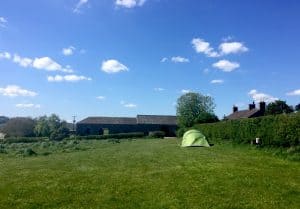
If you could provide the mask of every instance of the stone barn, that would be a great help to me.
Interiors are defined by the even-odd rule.
[[[177,127],[177,120],[176,116],[149,115],[137,115],[137,117],[89,117],[77,123],[76,127],[76,131],[78,135],[97,135],[122,133],[139,132],[144,132],[145,135],[152,131],[161,131],[165,132],[166,136],[175,136]]]

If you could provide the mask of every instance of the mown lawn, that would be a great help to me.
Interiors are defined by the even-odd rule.
[[[228,144],[217,144],[210,148],[179,148],[179,141],[174,139],[154,140],[141,140],[125,141],[118,143],[113,143],[106,141],[94,141],[86,142],[84,146],[94,147],[84,150],[80,149],[65,153],[59,152],[44,156],[23,157],[6,154],[0,154],[0,208],[73,208],[101,208],[105,209],[114,208],[140,208],[144,209],[151,208],[155,209],[166,208],[190,209],[197,208],[239,208],[244,209],[251,208],[272,208],[277,209],[282,208],[295,209],[300,208],[300,163],[286,160],[247,146],[235,146]]]

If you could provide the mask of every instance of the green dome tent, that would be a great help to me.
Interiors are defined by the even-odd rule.
[[[200,131],[196,130],[190,130],[184,133],[182,142],[181,146],[184,147],[201,146],[206,147],[210,147],[210,146],[207,141],[205,137]]]

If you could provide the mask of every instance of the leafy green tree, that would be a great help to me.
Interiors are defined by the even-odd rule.
[[[209,96],[205,96],[199,93],[190,92],[183,95],[177,100],[177,112],[178,122],[180,127],[190,127],[194,125],[195,123],[200,122],[206,122],[206,118],[207,119],[211,120],[212,116],[213,114],[214,116],[214,111],[215,106],[213,98]]]
[[[29,137],[34,136],[34,132],[35,122],[34,120],[30,118],[20,117],[15,117],[17,118],[12,118],[5,123],[1,129],[1,131],[8,135],[6,136],[17,137]]]
[[[43,116],[37,119],[37,123],[35,127],[34,131],[37,137],[38,136],[45,137],[49,137],[51,141],[52,140],[61,140],[69,135],[69,129],[67,128],[67,124],[66,122],[61,120],[57,115],[53,114],[51,116],[47,117],[48,116]]]
[[[295,106],[295,111],[300,111],[300,103]]]
[[[281,100],[277,100],[273,102],[268,104],[267,106],[266,115],[273,115],[285,113],[289,113],[293,112],[293,108],[286,104],[286,102]]]

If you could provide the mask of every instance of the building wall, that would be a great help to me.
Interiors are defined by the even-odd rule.
[[[121,133],[140,132],[144,132],[145,136],[146,135],[151,131],[164,131],[166,134],[166,136],[175,136],[177,127],[176,125],[166,125],[146,124],[134,124],[130,125],[122,124],[82,124],[78,123],[77,126],[76,131],[78,135],[103,135],[103,131],[104,129],[108,129],[110,134]]]

